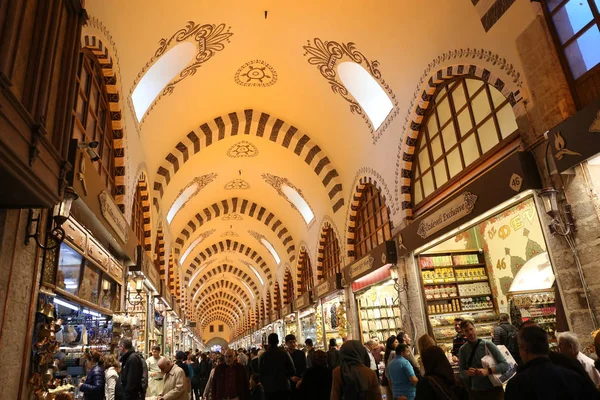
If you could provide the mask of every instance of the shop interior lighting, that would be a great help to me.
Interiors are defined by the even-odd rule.
[[[275,249],[272,245],[266,238],[262,237],[261,236],[260,241],[267,249],[270,252],[274,259],[277,265],[279,265],[281,261],[279,256]]]
[[[249,267],[254,273],[257,277],[257,278],[264,287],[264,282],[262,278],[258,272],[254,267],[249,265]]]
[[[468,229],[510,207],[524,199],[533,195],[533,190],[527,190],[508,200],[467,222],[445,234],[418,248],[414,250],[414,254],[417,255],[422,253],[455,236],[459,233]]]
[[[67,187],[64,192],[64,196],[61,202],[54,206],[52,217],[53,221],[53,228],[46,233],[46,238],[51,238],[55,243],[50,246],[46,246],[40,242],[40,224],[42,216],[40,210],[29,210],[26,228],[26,236],[24,242],[27,246],[32,238],[38,247],[46,251],[56,249],[64,240],[65,236],[65,232],[62,226],[69,216],[72,203],[79,198],[73,187]]]
[[[524,264],[516,275],[510,287],[509,292],[510,293],[525,291],[531,291],[548,290],[554,285],[555,277],[551,263],[547,252],[543,252],[531,258]]]
[[[83,308],[82,313],[90,315],[97,317],[102,317],[102,315],[100,313],[85,309],[84,310]]]
[[[53,303],[70,309],[75,311],[79,311],[79,307],[65,301],[61,300],[57,298],[53,298]]]

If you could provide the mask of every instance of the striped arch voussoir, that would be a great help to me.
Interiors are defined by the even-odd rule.
[[[300,288],[302,284],[302,266],[307,258],[310,258],[308,253],[308,249],[307,248],[303,246],[300,251],[299,253],[298,260],[296,268],[296,288]]]
[[[209,258],[221,252],[230,251],[238,252],[250,258],[255,262],[257,267],[264,272],[270,285],[272,285],[272,274],[267,264],[258,253],[251,248],[242,243],[228,239],[227,240],[221,241],[205,249],[196,256],[185,272],[184,278],[186,285],[189,285],[192,276],[196,269],[201,267]]]
[[[163,231],[161,227],[157,231],[156,244],[156,248],[155,250],[157,254],[156,263],[157,264],[161,280],[166,281],[165,257],[165,241]]]
[[[213,204],[195,215],[194,219],[190,220],[178,236],[176,242],[180,249],[184,247],[185,242],[190,239],[191,235],[204,224],[221,216],[232,213],[240,213],[255,218],[273,231],[281,241],[288,254],[290,262],[293,262],[296,258],[294,254],[295,248],[293,237],[281,220],[277,218],[274,214],[258,204],[248,200],[234,197]]]
[[[286,298],[287,299],[290,292],[290,288],[288,287],[288,283],[289,281],[288,276],[292,275],[292,273],[288,266],[284,275],[283,290],[283,301],[284,303]],[[292,281],[293,283],[293,278]]]
[[[466,78],[471,77],[478,78],[491,85],[503,94],[509,101],[513,109],[521,99],[520,89],[512,92],[502,79],[498,78],[485,68],[480,66],[468,64],[461,64],[447,67],[439,70],[431,76],[421,91],[420,96],[411,116],[410,123],[405,134],[404,147],[400,161],[399,182],[400,198],[401,208],[405,218],[410,221],[413,217],[411,192],[412,178],[412,162],[423,118],[427,111],[438,86],[448,80],[461,76]]]
[[[221,321],[225,323],[232,329],[235,325],[235,321],[226,311],[220,310],[213,310],[206,315],[201,324],[201,327],[204,329],[208,325],[213,322],[217,321]]]
[[[383,202],[386,206],[389,215],[392,216],[389,204],[390,199],[386,199],[383,189],[375,179],[369,176],[360,178],[357,185],[356,185],[349,211],[349,218],[347,230],[347,255],[348,259],[347,262],[352,263],[355,259],[355,235],[356,217],[358,209],[364,190],[367,185],[371,185],[375,187],[381,196]],[[391,218],[390,220],[390,226],[392,223]]]
[[[203,289],[196,300],[196,305],[205,293],[209,293],[216,292],[223,290],[229,290],[234,293],[238,295],[242,300],[246,302],[246,306],[252,304],[252,302],[246,291],[240,286],[236,283],[222,279],[211,284]]]
[[[328,229],[333,229],[335,234],[335,238],[338,242],[338,246],[341,248],[339,241],[339,235],[335,226],[329,221],[325,220],[322,225],[320,233],[318,246],[317,253],[317,271],[316,282],[320,282],[323,278],[324,268],[323,264],[324,260],[324,250],[326,242],[326,238]]]
[[[236,267],[232,265],[221,264],[223,265],[212,265],[206,270],[202,276],[196,283],[192,289],[190,293],[195,293],[204,283],[208,281],[214,277],[224,274],[231,274],[242,280],[247,283],[257,297],[262,294],[252,276],[247,274],[243,271]]]
[[[201,306],[212,302],[220,300],[220,302],[224,304],[235,305],[243,312],[247,307],[237,298],[229,293],[221,292],[219,293],[214,293],[207,296],[199,298],[196,303],[195,307],[190,304],[187,305],[186,308],[187,315],[192,316],[201,311]]]
[[[237,310],[235,303],[233,303],[228,300],[221,298],[217,299],[214,299],[210,301],[203,305],[199,315],[201,315],[214,306],[218,306],[223,307],[228,310],[228,312],[241,319],[243,316],[243,311],[240,315],[241,310]]]
[[[179,170],[191,157],[212,144],[229,137],[250,135],[263,138],[290,150],[310,167],[319,178],[328,194],[334,212],[338,211],[344,204],[342,185],[339,175],[329,159],[317,144],[307,135],[301,132],[295,127],[286,123],[282,120],[265,113],[249,109],[242,111],[229,113],[203,124],[186,135],[167,156],[157,171],[156,181],[154,185],[154,197],[153,202],[158,211],[159,201],[163,197],[164,191],[174,176]]]
[[[81,47],[89,49],[95,56],[102,68],[104,83],[107,91],[113,137],[115,169],[115,201],[122,213],[125,213],[125,195],[126,189],[125,174],[126,170],[125,147],[125,126],[123,116],[122,97],[118,90],[117,77],[112,58],[109,54],[108,50],[104,43],[98,38],[92,35],[84,35],[81,41]]]
[[[151,251],[151,235],[152,231],[151,216],[150,204],[149,199],[148,184],[146,179],[138,181],[138,185],[140,186],[140,190],[142,206],[143,215],[144,231],[144,241],[143,245],[145,251]]]

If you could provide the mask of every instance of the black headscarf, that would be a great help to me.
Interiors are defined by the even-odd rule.
[[[340,350],[341,366],[340,364],[343,389],[343,393],[359,393],[368,391],[368,376],[366,376],[357,366],[364,365],[365,357],[368,357],[366,350],[360,341],[356,340],[347,340],[342,346]]]

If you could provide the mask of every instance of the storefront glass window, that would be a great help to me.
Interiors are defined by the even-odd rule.
[[[78,296],[81,270],[83,260],[82,256],[66,244],[62,243],[60,247],[60,250],[58,266],[58,271],[56,279],[56,286],[73,295]]]
[[[509,102],[500,91],[478,79],[459,78],[448,83],[435,97],[423,124],[415,152],[416,156],[413,168],[413,198],[416,205],[446,184],[458,174],[517,130],[515,117]]]
[[[92,303],[98,304],[99,296],[99,292],[100,274],[96,267],[90,262],[86,260],[84,271],[79,292],[79,297]]]

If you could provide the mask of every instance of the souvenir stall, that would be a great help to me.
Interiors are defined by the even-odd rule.
[[[313,342],[313,344],[316,343],[316,317],[315,308],[312,302],[312,291],[307,291],[294,300],[294,309],[298,311],[298,318],[300,330],[299,331],[300,335],[296,335],[298,344],[303,345],[306,339],[310,338]]]
[[[346,323],[339,324],[339,321],[347,321],[345,306],[345,296],[343,288],[341,284],[341,272],[329,277],[313,289],[315,298],[319,299],[316,303],[316,338],[315,347],[327,349],[329,340],[333,338],[339,344],[343,343],[343,338],[347,336]]]
[[[501,312],[508,314],[513,325],[519,327],[524,320],[533,318],[543,323],[552,336],[557,328],[555,299],[559,296],[554,285],[554,273],[548,259],[546,242],[539,218],[534,190],[539,184],[534,161],[530,154],[515,152],[456,193],[449,195],[445,201],[420,216],[397,236],[401,255],[412,253],[421,284],[424,308],[432,336],[450,352],[452,345],[452,339],[456,334],[453,324],[456,316],[473,321],[481,338],[490,338]],[[564,320],[564,329],[568,329]]]
[[[360,337],[363,342],[372,337],[377,337],[382,343],[391,335],[395,335],[403,326],[402,316],[399,303],[399,294],[391,275],[390,266],[396,263],[396,249],[393,241],[382,242],[367,255],[345,268],[342,284],[350,284],[356,301]],[[347,332],[340,317],[337,322],[341,337],[342,330]],[[344,308],[335,310],[339,316],[345,315]],[[344,306],[343,302],[340,307]]]
[[[283,322],[283,338],[280,342],[280,344],[284,343],[285,336],[289,334],[297,335],[298,331],[298,325],[297,314],[293,311],[293,307],[291,303],[284,306],[281,311],[280,314],[282,318]]]

